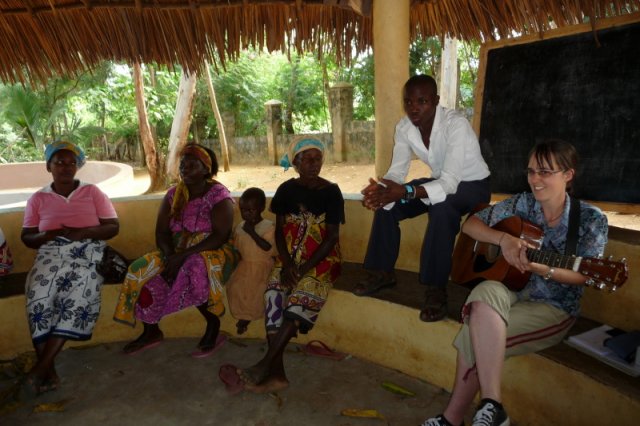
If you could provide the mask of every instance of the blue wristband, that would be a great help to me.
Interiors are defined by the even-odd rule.
[[[403,199],[406,201],[404,202],[406,202],[415,198],[415,190],[413,186],[406,184],[404,186],[406,192]]]

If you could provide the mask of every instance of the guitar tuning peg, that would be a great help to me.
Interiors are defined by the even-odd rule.
[[[623,257],[620,261],[621,262],[626,264],[627,263],[627,259]]]
[[[613,255],[609,255],[607,258],[607,260],[612,261],[613,261]]]
[[[606,286],[603,282],[600,282],[595,286],[598,290],[602,290],[606,288]]]
[[[610,288],[609,292],[612,293],[616,292],[617,291],[617,287],[618,286],[614,285]]]

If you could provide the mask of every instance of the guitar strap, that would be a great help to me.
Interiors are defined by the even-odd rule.
[[[580,220],[580,200],[571,196],[570,201],[570,210],[566,244],[565,247],[565,255],[575,255],[577,252],[578,235],[578,231]]]

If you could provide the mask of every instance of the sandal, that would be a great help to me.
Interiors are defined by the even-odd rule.
[[[337,352],[330,348],[323,342],[319,340],[312,340],[302,347],[302,350],[305,354],[319,357],[328,358],[333,360],[340,361],[347,357],[348,355],[344,353]]]
[[[393,273],[373,272],[369,272],[369,276],[365,279],[359,282],[354,288],[352,292],[358,296],[366,296],[374,294],[383,289],[395,287],[397,282]]]
[[[213,346],[209,345],[199,347],[197,350],[191,353],[191,357],[196,358],[204,358],[212,355],[222,348],[222,346],[226,343],[227,339],[225,335],[219,334],[217,337],[215,342]]]
[[[420,312],[420,320],[427,322],[435,322],[443,319],[448,315],[447,306],[447,295],[446,288],[434,287],[428,286],[425,295],[425,301],[423,308]]]
[[[226,389],[229,394],[234,395],[243,391],[244,389],[244,382],[239,375],[235,366],[230,364],[225,364],[220,367],[219,372],[219,377],[224,384]]]
[[[162,332],[160,332],[156,337],[149,340],[145,339],[142,339],[142,336],[135,340],[129,343],[124,346],[123,351],[126,355],[133,355],[141,352],[155,347],[159,345],[163,342],[164,337]]]

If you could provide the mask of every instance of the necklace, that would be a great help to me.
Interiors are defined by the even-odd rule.
[[[565,210],[561,211],[559,215],[551,219],[547,220],[547,223],[550,224],[556,221],[557,220],[563,215],[564,211]]]

